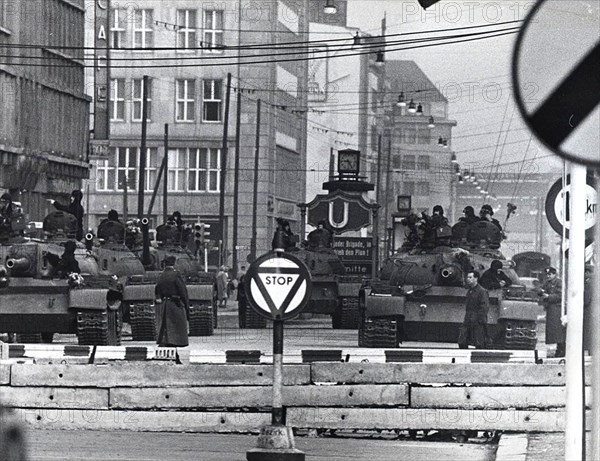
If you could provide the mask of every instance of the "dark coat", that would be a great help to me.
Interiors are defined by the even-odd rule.
[[[484,348],[488,342],[487,333],[487,322],[489,307],[489,296],[487,291],[478,283],[475,287],[469,288],[466,294],[466,309],[464,321],[459,333],[458,343],[460,348],[467,348],[469,344],[474,346],[479,349]]]
[[[500,270],[499,272],[495,269],[490,268],[484,272],[479,281],[479,283],[484,289],[491,290],[503,288],[499,282],[504,281],[505,283],[504,287],[509,287],[512,283],[511,279],[503,272]]]
[[[158,334],[157,343],[161,346],[171,346],[184,347],[189,345],[188,334],[189,308],[189,300],[186,286],[180,274],[171,266],[166,266],[159,278],[155,287],[155,291],[156,299],[162,301],[157,304],[157,320]]]
[[[543,299],[542,303],[546,311],[546,328],[545,332],[546,336],[545,340],[546,344],[565,343],[566,339],[566,328],[562,325],[561,318],[561,301],[562,283],[561,278],[557,277],[551,280],[547,280],[543,285],[542,288],[549,296]]]
[[[57,210],[69,213],[75,216],[77,220],[77,227],[76,238],[79,242],[82,239],[84,234],[83,229],[83,221],[84,211],[83,207],[80,203],[76,201],[72,202],[68,205],[64,205],[60,203],[55,201],[54,206]]]

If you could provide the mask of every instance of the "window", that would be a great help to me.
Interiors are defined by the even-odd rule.
[[[158,152],[157,148],[147,148],[146,160],[145,179],[145,188],[144,186],[146,192],[153,192],[156,181],[157,175],[158,156]]]
[[[188,49],[196,46],[196,10],[177,10],[177,23],[178,27],[177,36],[177,48],[182,49]]]
[[[185,190],[185,173],[187,149],[177,149],[169,152],[168,161],[168,166],[167,170],[168,174],[168,190],[176,192],[176,191],[181,192]]]
[[[431,130],[425,127],[419,127],[417,139],[417,143],[420,144],[430,144],[432,140],[431,134]],[[437,138],[436,141],[437,143]]]
[[[115,182],[115,171],[113,167],[109,166],[112,158],[112,163],[114,164],[115,151],[112,148],[110,154],[110,159],[97,161],[97,167],[96,190],[99,191],[105,191],[112,190]]]
[[[125,121],[125,79],[112,79],[111,82],[110,100],[111,112],[111,121]]]
[[[153,30],[152,26],[153,22],[153,10],[145,9],[135,9],[135,20],[133,30],[133,36],[134,40],[133,47],[143,49],[153,47]]]
[[[402,185],[403,195],[411,195],[411,196],[415,194],[415,183],[412,181],[404,181]]]
[[[416,158],[415,160],[415,155],[404,155],[403,158],[403,169],[406,170],[415,170],[415,164]]]
[[[215,10],[206,10],[204,13],[204,22],[203,47],[206,52],[218,53],[222,52],[223,40],[223,11]]]
[[[110,30],[110,47],[114,49],[120,49],[125,47],[126,39],[125,37],[126,31],[127,11],[123,9],[111,9]]]
[[[429,196],[430,194],[430,186],[429,182],[419,182],[416,184],[415,195],[420,196]]]
[[[176,80],[176,121],[181,122],[189,122],[195,120],[195,99],[196,97],[195,80]]]
[[[392,168],[395,169],[400,169],[402,168],[401,163],[402,157],[399,155],[392,155]]]
[[[402,143],[409,144],[414,144],[416,143],[417,135],[417,131],[415,127],[403,127],[401,131],[401,138],[400,142]]]
[[[135,190],[135,186],[137,183],[137,173],[138,169],[137,154],[137,148],[130,148],[115,148],[117,171],[117,183],[110,189],[117,190],[124,190],[127,183],[128,190]]]
[[[202,148],[198,149],[189,149],[188,191],[196,191],[219,192],[220,153],[220,149],[212,148]]]
[[[427,155],[419,155],[418,158],[418,162],[417,169],[422,170],[429,170],[430,168],[430,157]]]
[[[143,89],[144,91],[143,79],[133,79],[132,100],[133,104],[132,121],[142,121],[142,115]],[[152,97],[152,79],[148,79],[147,104],[147,121],[151,121]]]
[[[204,80],[203,103],[203,116],[202,121],[215,122],[220,122],[221,120],[222,87],[222,80]]]

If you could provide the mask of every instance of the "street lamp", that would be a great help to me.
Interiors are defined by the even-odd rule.
[[[434,120],[433,116],[430,116],[429,118],[428,127],[430,128],[434,128],[435,126]]]
[[[420,116],[424,115],[423,114],[423,108],[421,104],[419,103],[416,110],[416,114]]]
[[[326,0],[326,4],[324,7],[323,12],[330,15],[338,13],[337,12],[337,8],[335,5],[334,0]]]
[[[385,59],[384,54],[382,50],[378,50],[377,53],[376,58],[376,62],[375,60],[376,65],[381,66],[385,63]]]
[[[408,105],[408,112],[413,114],[416,113],[416,106],[413,100],[414,99],[411,99]]]
[[[404,92],[401,92],[399,96],[398,97],[398,102],[395,104],[399,107],[405,107],[406,105]]]

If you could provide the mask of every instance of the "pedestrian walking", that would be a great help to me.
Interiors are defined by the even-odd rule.
[[[553,267],[546,267],[545,274],[546,279],[542,286],[539,301],[546,311],[546,328],[545,332],[546,336],[545,340],[546,344],[556,344],[556,350],[555,357],[564,357],[566,350],[566,329],[561,320],[562,314],[561,301],[562,303],[562,281],[558,275],[558,271]]]
[[[186,286],[180,274],[174,268],[176,261],[175,256],[169,256],[165,258],[165,267],[159,278],[155,287],[155,294],[157,302],[157,308],[158,332],[157,343],[159,346],[182,347],[188,346],[189,342],[188,337],[188,325],[190,313],[189,308],[189,300]]]
[[[229,277],[227,271],[227,266],[221,266],[217,274],[216,279],[217,296],[219,305],[219,307],[226,308],[227,301],[228,297],[228,289]]]
[[[467,275],[466,283],[468,288],[466,295],[466,310],[463,324],[460,328],[458,342],[459,348],[463,349],[467,349],[469,345],[474,345],[476,349],[481,349],[485,348],[488,341],[487,334],[487,320],[489,308],[489,296],[487,290],[478,284],[480,276],[477,271],[470,271]]]

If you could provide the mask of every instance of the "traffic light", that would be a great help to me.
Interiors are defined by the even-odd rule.
[[[194,226],[194,239],[196,243],[203,244],[208,240],[210,236],[210,232],[206,230],[211,226],[209,224],[201,223],[196,223]]]

